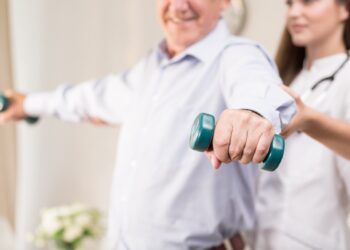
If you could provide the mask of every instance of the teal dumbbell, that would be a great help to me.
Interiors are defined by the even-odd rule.
[[[215,126],[215,117],[209,114],[204,113],[200,113],[195,120],[191,130],[190,143],[190,147],[195,150],[203,152],[207,150],[211,147],[214,134]],[[268,171],[273,171],[278,168],[283,156],[285,144],[284,139],[282,136],[275,134],[267,155],[261,164],[261,168]]]
[[[0,94],[0,112],[3,112],[7,110],[10,105],[10,102],[8,98],[3,95]],[[35,117],[29,116],[25,118],[25,121],[30,124],[34,124],[38,122],[39,118],[37,117]]]

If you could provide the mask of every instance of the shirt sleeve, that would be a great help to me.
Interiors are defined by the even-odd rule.
[[[271,122],[275,129],[276,133],[280,133],[281,129],[290,121],[296,110],[295,104],[292,98],[280,87],[281,81],[279,77],[274,63],[264,50],[257,45],[251,44],[232,46],[225,51],[222,68],[224,71],[222,83],[223,94],[228,107],[235,109],[248,109],[258,113]]]
[[[64,84],[60,86],[55,90],[51,92],[43,92],[28,94],[24,102],[24,109],[27,114],[33,116],[53,116],[66,121],[78,122],[92,118],[98,118],[110,124],[118,124],[123,122],[125,116],[128,112],[133,96],[139,85],[145,65],[145,61],[142,61],[130,70],[118,75],[110,75],[104,78],[97,80],[91,80],[75,85],[70,85]]]

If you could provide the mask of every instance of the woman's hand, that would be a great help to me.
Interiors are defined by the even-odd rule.
[[[297,107],[297,112],[293,118],[287,126],[282,130],[281,135],[285,137],[287,137],[293,133],[297,131],[304,131],[308,126],[309,117],[311,116],[313,109],[304,104],[300,96],[288,87],[284,85],[282,85],[282,87],[289,95],[293,97]]]
[[[335,119],[304,104],[300,97],[294,92],[289,88],[283,87],[285,91],[291,95],[294,99],[296,103],[297,107],[297,112],[296,114],[286,128],[282,131],[282,135],[286,137],[292,133],[296,131],[301,131],[316,140],[343,157],[350,160],[350,123],[343,120]]]

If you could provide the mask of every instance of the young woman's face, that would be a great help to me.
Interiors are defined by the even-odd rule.
[[[291,35],[293,43],[297,46],[306,47],[328,41],[334,41],[334,39],[342,39],[342,37],[344,22],[348,17],[349,14],[344,4],[338,4],[337,0],[287,0],[286,2],[288,6],[287,23],[287,28]]]

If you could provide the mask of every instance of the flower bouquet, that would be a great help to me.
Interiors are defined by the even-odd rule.
[[[60,250],[75,250],[80,249],[83,243],[87,239],[92,239],[100,237],[103,231],[100,223],[101,217],[101,213],[96,209],[90,208],[81,204],[74,204],[69,206],[56,207],[43,210],[41,216],[41,222],[34,234],[29,235],[29,240],[36,244],[39,247],[43,247],[47,245],[52,246]]]

